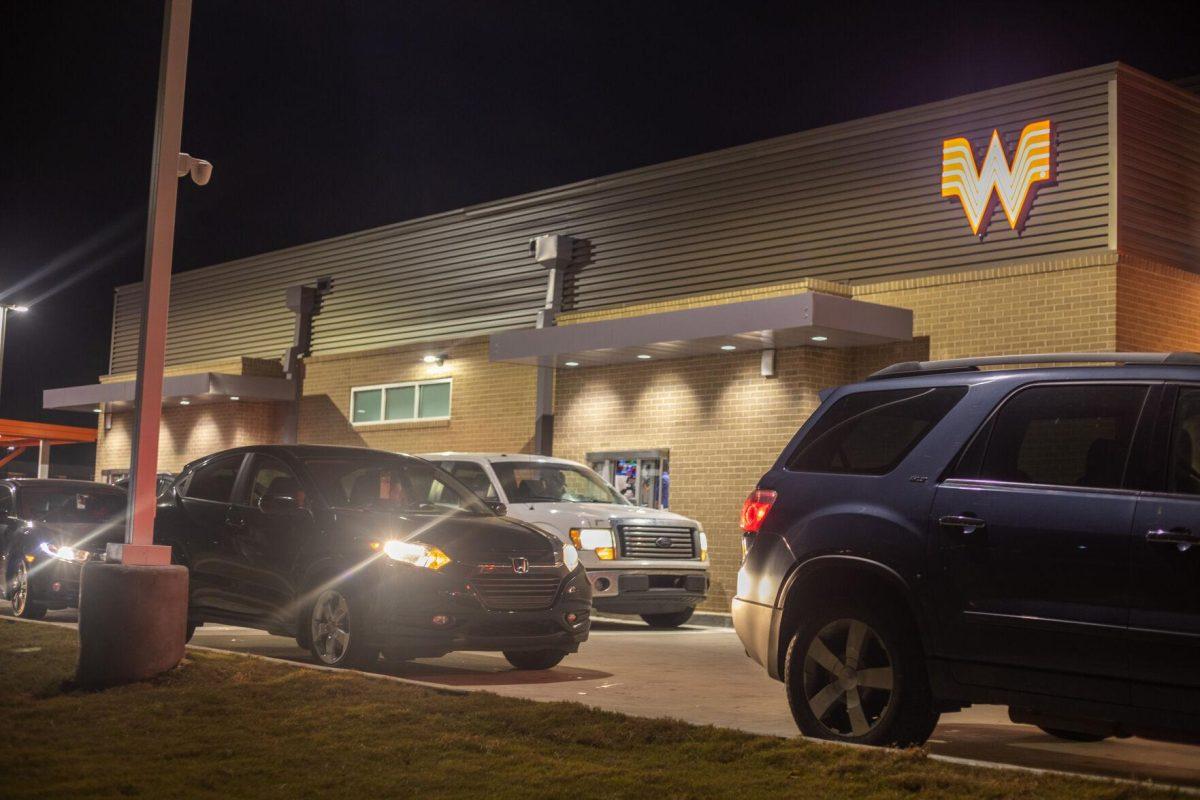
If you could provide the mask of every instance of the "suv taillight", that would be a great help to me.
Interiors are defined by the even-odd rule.
[[[747,498],[743,506],[740,523],[743,530],[748,533],[758,533],[764,520],[778,496],[775,490],[755,489]]]

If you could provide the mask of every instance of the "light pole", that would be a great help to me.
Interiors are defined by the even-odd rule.
[[[14,304],[4,304],[0,306],[0,388],[2,388],[2,383],[3,365],[5,348],[6,332],[8,316],[10,312],[23,314],[30,310],[26,306]]]

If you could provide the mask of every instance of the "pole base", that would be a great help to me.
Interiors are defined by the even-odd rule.
[[[81,687],[93,689],[145,680],[174,668],[184,656],[188,605],[188,573],[185,567],[176,565],[154,566],[89,562],[83,565],[81,576],[78,625],[80,644],[76,680]]]

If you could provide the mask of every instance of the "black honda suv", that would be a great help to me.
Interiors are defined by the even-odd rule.
[[[742,517],[744,554],[733,611],[736,628],[749,655],[785,684],[793,715],[806,736],[877,745],[921,744],[931,733],[941,712],[980,702],[1007,705],[1012,718],[1076,742],[1131,735],[1195,741],[1200,734],[1200,355],[1112,353],[1006,357],[893,365],[859,384],[831,391],[746,501]],[[1044,363],[1058,366],[1000,371],[980,368]],[[1062,363],[1101,362],[1110,366],[1066,366]]]
[[[533,527],[502,517],[446,472],[420,459],[367,449],[313,446],[258,446],[220,452],[188,465],[158,502],[154,540],[173,547],[173,559],[189,568],[188,636],[205,620],[237,624],[294,637],[322,663],[333,666],[365,666],[383,654],[390,660],[439,656],[455,650],[499,650],[519,669],[547,669],[588,639],[591,592],[575,548]]]

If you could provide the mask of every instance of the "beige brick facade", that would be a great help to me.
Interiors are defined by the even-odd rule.
[[[301,442],[372,447],[386,450],[414,453],[452,449],[506,452],[528,452],[533,444],[536,369],[528,366],[489,362],[487,338],[476,338],[314,358],[307,360],[299,433]],[[425,380],[436,378],[452,378],[451,420],[445,421],[415,421],[359,426],[349,423],[352,387]],[[425,354],[446,355],[443,366],[422,363]]]

